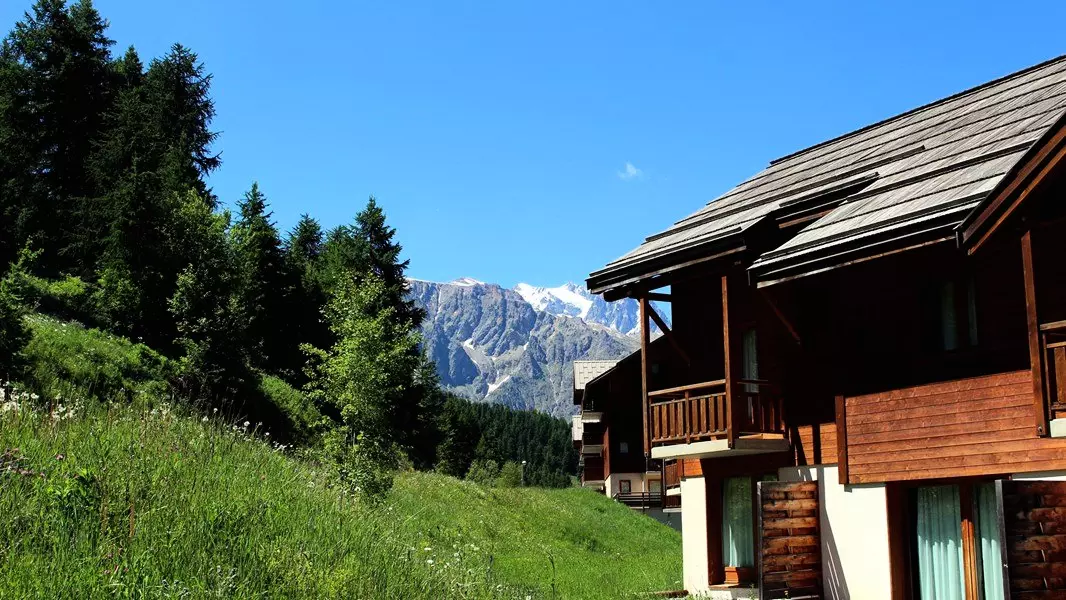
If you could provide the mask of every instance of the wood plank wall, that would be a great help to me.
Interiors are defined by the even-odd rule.
[[[837,445],[836,424],[831,422],[808,425],[801,425],[789,428],[790,436],[796,455],[796,466],[805,466],[837,463]]]
[[[906,388],[881,393],[845,398],[849,483],[865,483],[1004,474],[1066,469],[1066,439],[1038,438],[1033,426],[1031,372],[1024,370]]]
[[[759,521],[759,571],[761,598],[768,599],[791,598],[822,598],[822,580],[819,526],[818,482],[759,482],[758,487]]]
[[[1005,543],[1003,549],[1008,567],[1007,586],[1013,598],[1061,598],[1066,596],[1066,507],[1066,482],[1020,481],[1003,481],[998,483],[1002,500],[1003,531]]]

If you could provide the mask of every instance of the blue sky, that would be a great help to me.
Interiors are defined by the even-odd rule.
[[[509,286],[521,281],[543,286],[578,280],[746,178],[778,156],[1066,52],[1066,2],[1027,3],[1024,11],[1002,3],[869,3],[613,2],[239,2],[232,0],[96,0],[97,7],[110,21],[117,54],[133,43],[146,61],[177,41],[195,49],[213,75],[223,166],[209,181],[221,199],[232,204],[256,179],[269,198],[278,224],[287,229],[306,211],[328,227],[349,221],[373,193],[384,206],[418,278],[447,281],[464,275]],[[8,30],[30,2],[7,0],[0,5],[0,19]]]

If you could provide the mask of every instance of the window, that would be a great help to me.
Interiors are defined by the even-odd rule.
[[[743,369],[742,374],[742,379],[757,380],[759,377],[758,357],[757,344],[757,331],[753,328],[745,331],[742,337]],[[746,392],[755,393],[758,391],[758,387],[750,384],[745,386]]]
[[[939,304],[940,346],[942,350],[951,351],[959,349],[962,345],[975,346],[978,342],[978,328],[976,310],[976,283],[972,276],[963,280],[961,285],[951,280],[943,282],[939,289]],[[960,298],[960,289],[965,296]]]
[[[753,523],[754,509],[752,495],[752,479],[748,477],[726,478],[723,483],[722,524],[722,542],[723,562],[728,567],[754,567],[754,528]]]
[[[632,492],[631,481],[627,479],[621,479],[619,482],[619,494],[631,494]]]
[[[629,450],[628,443],[623,441],[619,443],[619,453],[622,454],[628,454]]]
[[[979,597],[985,600],[999,600],[1003,598],[1002,570],[994,488],[992,483],[967,483],[919,487],[912,490],[914,543],[912,550],[917,572],[912,574],[918,599],[961,600],[966,598],[965,583],[967,578],[977,582]]]
[[[649,488],[649,492],[652,494],[661,494],[661,480],[651,480],[648,482]]]

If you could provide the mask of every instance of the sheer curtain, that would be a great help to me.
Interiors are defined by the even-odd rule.
[[[723,558],[726,566],[739,567],[754,567],[752,484],[749,477],[726,478],[723,487],[723,519],[722,530]]]
[[[959,488],[953,484],[944,486],[926,487],[917,489],[917,538],[920,592],[922,600],[964,600],[964,577],[961,532],[961,514]]]
[[[1002,560],[997,515],[997,509],[994,483],[990,482],[974,486],[975,494],[976,532],[979,564],[978,569],[982,590],[982,599],[987,600],[1004,600]]]

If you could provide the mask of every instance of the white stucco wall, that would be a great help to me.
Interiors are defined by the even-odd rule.
[[[706,486],[703,477],[690,477],[681,480],[682,511],[681,515],[683,555],[683,581],[685,589],[691,594],[696,595],[709,589],[708,570],[708,553],[706,495]]]
[[[836,466],[817,466],[813,467],[792,467],[779,470],[780,481],[819,481],[820,500],[820,525],[825,598],[835,600],[878,600],[891,598],[891,580],[886,493],[884,484],[841,486]]]
[[[620,493],[620,481],[627,478],[631,484],[631,493],[642,493],[647,491],[644,476],[640,473],[611,473],[605,482],[605,486],[608,491],[608,495],[613,496]]]

